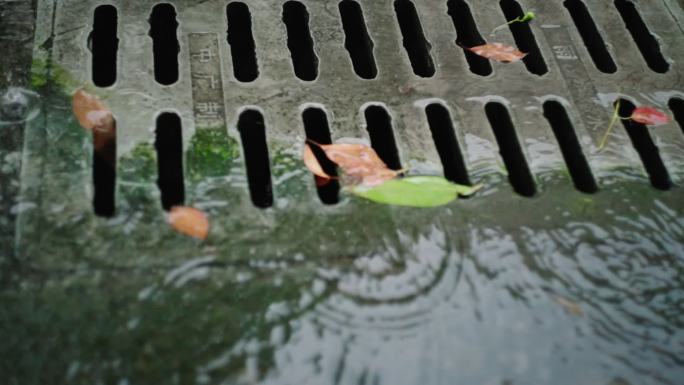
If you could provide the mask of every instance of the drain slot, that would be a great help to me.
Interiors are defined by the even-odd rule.
[[[596,24],[584,2],[581,0],[565,0],[564,5],[570,14],[577,29],[597,69],[602,72],[611,74],[617,72],[617,67],[613,59],[608,50],[603,38],[598,29]]]
[[[117,76],[117,63],[118,43],[117,30],[118,18],[117,9],[111,5],[101,5],[94,10],[93,29],[89,38],[89,45],[92,55],[92,76],[93,84],[99,87],[107,87],[111,86],[116,82]]]
[[[316,79],[318,75],[318,58],[315,53],[314,48],[314,43],[309,30],[309,14],[305,6],[301,3],[297,1],[287,1],[283,6],[283,21],[286,27],[288,36],[287,42],[290,52],[295,74],[299,79],[307,81],[312,81]]]
[[[615,5],[623,20],[627,29],[638,47],[643,57],[650,69],[657,73],[666,73],[670,66],[663,56],[657,39],[653,36],[633,3],[628,0],[615,0]]]
[[[227,41],[231,48],[231,52],[234,77],[241,82],[251,82],[257,79],[259,73],[256,53],[255,42],[253,37],[251,15],[247,5],[241,2],[232,2],[227,5],[226,11],[228,27],[227,32]]]
[[[319,144],[330,144],[332,141],[326,112],[319,108],[311,107],[304,110],[302,116],[307,139]],[[322,203],[331,205],[339,202],[340,183],[336,180],[332,180],[325,182],[320,178],[315,176],[318,195]],[[325,173],[331,176],[337,176],[336,165],[326,157],[322,149],[315,145],[309,145]]]
[[[356,1],[350,0],[344,0],[339,3],[339,10],[345,35],[345,47],[349,53],[355,73],[363,79],[374,79],[377,75],[377,69],[373,53],[374,44],[368,32],[361,7]]]
[[[104,217],[110,217],[114,215],[115,211],[116,172],[117,162],[116,123],[115,120],[110,130],[93,129],[93,182],[94,188],[93,205],[95,214]]]
[[[261,208],[267,208],[273,206],[273,198],[270,166],[264,121],[261,113],[255,110],[246,110],[240,114],[238,122],[238,129],[240,133],[243,147],[247,176],[251,198],[254,205]]]
[[[482,45],[486,43],[480,34],[472,14],[468,5],[464,0],[451,0],[447,2],[448,8],[448,14],[451,16],[453,24],[457,34],[456,44],[462,47],[472,47]],[[470,71],[475,74],[481,76],[489,76],[493,71],[491,64],[489,60],[474,53],[467,49],[463,49]]]
[[[451,117],[447,108],[438,103],[434,103],[427,106],[425,110],[427,117],[428,123],[432,136],[443,166],[445,178],[458,184],[469,185],[470,182],[464,158],[457,140]]]
[[[160,190],[162,207],[166,210],[170,210],[174,206],[183,205],[185,198],[183,163],[182,126],[180,117],[174,113],[167,112],[159,115],[156,122],[156,134],[155,147],[157,155],[158,169],[158,178],[157,183]]]
[[[566,111],[562,104],[556,101],[548,101],[543,104],[544,115],[549,122],[560,147],[563,156],[575,186],[580,191],[586,193],[597,193],[598,187],[588,162],[583,152],[574,128]]]
[[[150,19],[150,36],[153,41],[154,71],[156,81],[163,85],[171,85],[177,82],[179,78],[178,56],[180,48],[177,36],[178,23],[176,20],[176,10],[171,4],[165,3],[155,5],[152,11]]]
[[[376,151],[378,155],[386,164],[390,169],[397,170],[402,169],[393,132],[391,117],[386,109],[381,106],[370,106],[365,109],[365,117],[367,125],[367,130],[369,134],[372,148]]]
[[[435,72],[433,60],[430,54],[431,46],[426,38],[416,9],[413,3],[409,0],[396,0],[394,3],[394,8],[403,38],[403,45],[408,55],[414,74],[421,77],[432,77]]]
[[[547,73],[548,69],[546,64],[530,26],[526,21],[522,23],[515,23],[509,24],[509,28],[519,49],[529,54],[522,59],[526,67],[530,73],[541,76]],[[524,17],[524,12],[516,0],[501,0],[500,3],[501,8],[507,20],[513,20],[519,17]]]
[[[684,100],[679,98],[672,98],[669,103],[669,106],[674,115],[675,120],[677,121],[684,134]]]
[[[634,147],[638,153],[646,170],[649,175],[651,183],[656,189],[664,190],[668,190],[673,186],[668,172],[660,155],[658,147],[654,143],[646,126],[631,119],[623,119],[622,122],[631,140]],[[635,108],[632,103],[624,99],[620,99],[619,115],[625,117],[631,116]]]
[[[501,156],[504,162],[508,172],[508,178],[514,190],[520,195],[526,197],[533,197],[536,193],[536,186],[525,157],[523,153],[510,116],[508,110],[503,104],[496,102],[490,102],[485,107],[485,111],[496,138]]]

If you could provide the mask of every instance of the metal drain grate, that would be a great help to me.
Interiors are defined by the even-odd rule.
[[[41,95],[41,116],[25,123],[19,201],[12,209],[17,216],[12,265],[58,281],[57,274],[79,277],[94,271],[109,276],[116,286],[127,271],[135,276],[131,285],[141,293],[158,277],[166,286],[202,267],[200,280],[216,272],[227,282],[260,282],[262,278],[295,282],[308,299],[297,310],[305,327],[371,338],[370,342],[344,342],[349,350],[366,357],[373,346],[381,350],[374,357],[378,366],[399,369],[377,357],[386,357],[392,345],[421,334],[419,326],[445,319],[435,313],[466,301],[468,280],[481,268],[492,271],[493,288],[527,291],[528,280],[496,270],[490,256],[499,256],[535,277],[531,296],[601,291],[597,281],[567,283],[549,278],[560,265],[592,274],[583,257],[609,265],[611,256],[658,254],[680,269],[684,255],[681,184],[684,181],[684,11],[677,1],[501,0],[292,1],[37,1],[31,84]],[[348,198],[336,182],[319,188],[299,160],[305,138],[326,144],[345,137],[369,142],[392,169],[408,168],[420,174],[442,175],[457,183],[483,183],[481,194],[436,210],[382,207]],[[605,351],[630,349],[634,346],[605,342],[588,355],[609,361],[609,366],[622,359],[618,374],[632,375],[640,383],[674,383],[678,370],[652,351],[631,356],[618,352],[613,362]],[[97,91],[116,115],[116,137],[94,138],[80,130],[69,110],[71,92],[85,85]],[[205,244],[182,238],[166,227],[165,211],[178,203],[202,208],[212,218],[212,234]],[[675,122],[654,129],[627,121],[616,127],[604,150],[596,148],[612,116],[613,103],[620,98],[622,117],[637,105],[649,104],[671,112]],[[242,347],[225,361],[244,360],[252,379],[268,383],[267,364],[254,366],[252,359],[265,349],[264,336],[244,332],[239,339]],[[519,64],[494,63],[461,48],[497,41],[519,47],[530,54]],[[320,369],[336,379],[324,383],[386,383],[362,373],[364,358],[350,360],[349,367]],[[655,220],[641,229],[621,222],[622,217],[642,213],[668,218],[669,224]],[[533,23],[516,23],[492,36],[489,31],[531,9],[539,16]],[[412,383],[436,383],[455,374],[430,360],[435,379],[426,374]],[[613,378],[610,369],[594,369],[586,377],[601,384]],[[283,348],[292,354],[314,351],[300,340]],[[525,384],[544,377],[535,368],[522,370]],[[682,347],[653,346],[668,351],[681,366]],[[671,278],[671,293],[681,292],[681,279]],[[600,335],[604,319],[585,327]],[[642,371],[638,360],[646,357],[653,371]],[[182,264],[186,269],[169,279],[169,271]],[[557,365],[556,358],[524,356]],[[278,362],[283,378],[296,378]],[[517,347],[505,345],[503,352],[515,352]],[[389,345],[371,339],[389,337]],[[197,264],[183,265],[191,255]],[[473,378],[485,382],[481,370]],[[562,319],[550,324],[568,326]]]
[[[326,7],[311,27],[318,35],[311,39],[309,9],[320,6],[291,1],[264,11],[253,5],[259,16],[253,27],[251,11],[246,3],[206,4],[191,7],[202,17],[182,14],[188,4],[152,3],[133,7],[106,5],[43,5],[40,20],[55,18],[54,30],[38,32],[55,34],[56,46],[50,53],[40,49],[37,54],[60,55],[45,58],[64,72],[72,85],[92,82],[113,96],[124,92],[126,105],[113,107],[125,109],[137,105],[129,115],[136,119],[119,122],[129,127],[119,139],[121,154],[129,153],[140,141],[150,140],[138,126],[168,108],[176,109],[184,119],[186,150],[195,130],[223,127],[229,114],[252,105],[275,119],[267,130],[271,141],[281,143],[302,125],[291,113],[306,103],[319,103],[339,119],[340,136],[360,136],[352,126],[357,109],[369,102],[382,104],[363,109],[371,140],[383,159],[395,169],[400,167],[393,131],[398,133],[405,158],[437,161],[436,153],[425,133],[413,128],[426,126],[413,105],[431,98],[456,112],[456,122],[466,114],[480,116],[459,131],[462,141],[467,133],[492,139],[475,104],[477,95],[485,95],[493,82],[509,82],[512,95],[501,95],[505,105],[540,110],[539,105],[546,100],[565,103],[575,115],[584,145],[577,146],[571,134],[557,136],[561,147],[574,146],[573,154],[566,153],[571,173],[577,173],[570,158],[586,163],[583,150],[596,153],[593,147],[604,126],[609,110],[596,102],[596,84],[609,85],[604,102],[609,102],[609,93],[652,84],[661,96],[669,89],[656,86],[677,82],[677,71],[667,74],[670,64],[664,60],[658,41],[645,23],[638,9],[629,1],[619,1],[599,9],[619,22],[621,18],[644,59],[638,61],[634,47],[623,34],[620,55],[631,60],[615,77],[600,76],[587,66],[591,61],[600,72],[613,73],[618,70],[588,7],[581,1],[564,1],[564,11],[555,4],[545,5],[564,25],[518,23],[488,39],[510,40],[529,55],[523,60],[529,73],[543,78],[533,79],[518,66],[497,66],[498,73],[492,75],[492,63],[464,50],[471,72],[488,78],[474,78],[463,71],[463,62],[450,39],[456,31],[458,45],[471,46],[484,43],[468,2],[455,0],[445,3],[454,27],[447,26],[443,8],[424,4],[423,19],[443,21],[427,28],[435,44],[427,40],[416,5],[410,1],[396,1],[390,9],[383,5],[365,5],[372,14],[366,18],[359,2],[339,1],[337,15]],[[525,112],[513,111],[529,121],[512,122],[498,103],[487,110],[515,191],[529,197],[535,194],[536,188],[525,157],[536,157],[517,143],[517,137],[537,136],[548,140],[548,130],[536,111],[534,123]],[[270,178],[262,145],[251,155],[250,135],[241,132],[246,156],[261,164],[248,174],[253,198],[257,206],[270,207]],[[521,5],[513,0],[477,8],[500,16],[479,16],[480,24],[505,17],[508,21],[524,14]],[[636,166],[635,157],[615,152],[627,142],[624,133],[618,133],[608,154],[614,164]],[[92,19],[82,20],[88,27],[67,30],[64,36],[58,34],[60,23],[72,25],[69,14],[94,14]],[[657,146],[638,150],[648,172],[658,160]],[[629,73],[644,68],[643,64],[663,75],[630,83]],[[575,127],[557,106],[545,112],[550,120],[564,119],[566,130]],[[325,59],[320,80],[306,85],[292,78],[293,72],[299,78],[310,82],[318,77],[318,50]],[[444,173],[452,174],[467,167],[464,160],[452,161]],[[182,174],[182,165],[164,166],[161,160],[159,173]],[[580,36],[592,61],[580,57],[586,52],[575,44],[574,32]],[[677,40],[663,42],[668,53],[675,56]],[[125,33],[132,29],[147,30],[150,39]],[[148,73],[150,60],[153,64],[155,82],[171,88],[156,87]],[[438,57],[437,76],[431,53],[433,44]],[[459,90],[437,88],[439,83],[458,85]],[[183,203],[183,194],[176,191],[172,204]],[[545,57],[557,60],[551,75]],[[111,201],[98,213],[113,214]],[[232,76],[222,76],[223,69],[232,63]],[[348,59],[337,48],[342,40],[348,53]],[[667,12],[666,4],[647,9]],[[377,83],[360,82],[357,78],[374,80],[381,73]],[[356,78],[345,68],[350,59]],[[392,122],[387,108],[401,118]],[[668,183],[653,181],[657,188],[669,187]],[[128,40],[119,45],[118,30]],[[398,35],[403,42],[403,50],[395,46]],[[272,22],[285,31],[275,34]],[[104,190],[113,188],[112,181],[105,181]],[[176,146],[171,157],[182,158]],[[380,70],[376,64],[375,55],[382,57]],[[452,150],[459,146],[455,137],[450,145]],[[81,35],[92,28],[88,41]],[[163,196],[167,188],[159,177]],[[593,182],[584,191],[596,191]],[[335,35],[330,26],[341,25]],[[584,163],[583,173],[592,173]],[[215,16],[209,21],[204,11]],[[84,64],[92,62],[90,73]],[[124,74],[113,88],[119,73]],[[406,73],[409,66],[416,76]],[[265,69],[260,75],[259,61]],[[163,197],[165,208],[171,204]],[[140,16],[149,13],[149,21]],[[373,27],[371,36],[366,25]]]

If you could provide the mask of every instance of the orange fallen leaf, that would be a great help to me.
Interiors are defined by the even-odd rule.
[[[647,125],[651,125],[656,126],[663,125],[669,123],[671,119],[668,115],[661,111],[655,108],[646,106],[642,106],[635,109],[631,115],[631,119],[637,122]]]
[[[209,221],[205,213],[195,208],[183,206],[173,206],[168,216],[168,222],[175,230],[183,234],[202,240],[206,239],[210,226]]]
[[[72,110],[79,123],[85,130],[92,131],[96,130],[100,132],[108,133],[113,131],[115,122],[111,111],[101,100],[98,96],[89,93],[80,88],[73,96],[72,103]]]
[[[388,180],[395,178],[400,172],[389,169],[372,148],[362,144],[331,144],[327,145],[319,145],[329,159],[340,167],[348,178],[352,180],[353,184],[362,184],[370,187],[379,185]]]
[[[511,63],[516,62],[524,58],[527,54],[520,51],[514,47],[500,43],[490,43],[473,47],[462,47],[480,56],[505,63]]]

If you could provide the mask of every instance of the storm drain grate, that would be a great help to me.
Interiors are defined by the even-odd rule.
[[[149,35],[152,41],[155,80],[161,85],[171,85],[179,81],[178,55],[205,63],[215,59],[229,47],[234,80],[250,84],[259,78],[258,50],[253,34],[251,10],[245,2],[229,2],[225,8],[228,37],[221,42],[221,52],[207,48],[181,53],[177,33],[178,25],[176,7],[170,3],[154,4],[149,17]],[[273,204],[265,122],[259,111],[250,110],[239,114],[238,128],[243,146],[250,193],[256,207],[269,207]],[[267,24],[283,22],[294,75],[303,81],[315,81],[319,72],[319,61],[309,26],[310,15],[306,4],[296,1],[283,2],[281,21],[260,17],[258,22]],[[112,87],[117,80],[119,15],[117,7],[107,4],[94,8],[89,44],[93,84],[99,87]],[[164,209],[183,203],[183,173],[180,119],[164,113],[157,120],[157,149],[159,161],[159,185]],[[505,105],[490,101],[485,109],[514,190],[522,196],[534,196],[537,190],[514,124]],[[343,0],[338,3],[339,17],[344,35],[344,45],[354,72],[359,78],[369,80],[378,77],[375,54],[382,55],[369,31],[361,4],[353,0]],[[548,119],[577,189],[586,193],[595,193],[598,187],[565,107],[557,99],[544,102],[544,116]],[[435,75],[436,69],[431,53],[432,45],[426,37],[417,8],[411,0],[395,0],[393,4],[394,17],[408,62],[415,76],[429,79]],[[466,166],[445,99],[438,103],[433,103],[426,108],[428,122],[447,178],[456,182],[468,183]],[[563,3],[596,68],[603,73],[615,73],[618,68],[586,4],[580,0],[568,0]],[[615,0],[614,6],[648,67],[655,73],[667,73],[670,65],[662,55],[659,42],[648,28],[636,6],[629,0]],[[371,105],[363,110],[371,144],[391,169],[401,169],[390,113],[383,105]],[[106,165],[115,165],[116,145],[110,144],[97,151],[94,158],[95,204],[97,215],[114,215],[115,171]],[[625,128],[651,179],[653,187],[668,190],[672,185],[658,149],[645,128],[626,123]],[[450,0],[432,10],[446,9],[454,24],[454,31],[442,31],[442,36],[456,34],[456,45],[468,47],[486,43],[471,12],[471,5],[463,0]],[[550,72],[531,23],[512,23],[509,32],[520,50],[529,53],[523,60],[529,73],[542,77]],[[318,117],[304,118],[308,138],[329,141],[328,135],[315,135],[315,130],[327,131],[325,109],[317,109]],[[465,58],[473,74],[492,77],[492,62],[464,49]],[[523,7],[515,0],[501,0],[499,4],[502,17],[510,21],[524,15]],[[574,45],[553,47],[547,56],[562,60],[581,61]],[[203,102],[200,95],[194,99],[195,117],[222,113],[214,105],[222,100]],[[202,74],[191,69],[183,74],[196,84],[202,82],[213,89],[220,80],[213,74]],[[385,90],[383,102],[399,93],[411,93],[413,86],[408,85],[395,89]],[[324,203],[337,203],[337,188],[333,186],[320,196]],[[406,60],[400,60],[391,68],[382,68],[390,77],[396,66],[406,66]],[[669,101],[673,110],[680,109],[677,97]],[[549,79],[528,79],[532,83],[541,82],[554,83]],[[541,31],[563,27],[542,25]],[[225,87],[229,93],[239,94],[234,87]],[[319,128],[311,128],[312,120],[318,121]],[[506,37],[491,34],[489,40]],[[586,70],[576,76],[590,75]],[[616,92],[623,87],[617,82]],[[385,9],[387,18],[392,10]],[[309,102],[318,102],[314,96]]]
[[[667,2],[649,5],[647,14],[638,2],[623,0],[608,2],[573,0],[544,2],[444,0],[439,2],[402,0],[377,2],[348,0],[325,4],[301,1],[220,2],[150,2],[101,4],[97,2],[66,3],[42,0],[39,7],[34,69],[67,94],[77,86],[93,84],[111,105],[118,120],[114,137],[92,136],[92,186],[80,192],[92,202],[97,216],[114,217],[134,186],[155,181],[163,210],[199,199],[197,189],[206,178],[221,178],[246,192],[254,207],[268,208],[278,204],[283,182],[277,163],[285,157],[296,159],[305,138],[325,144],[344,137],[366,138],[391,169],[407,168],[442,174],[454,183],[476,183],[484,170],[495,164],[522,198],[544,195],[540,172],[568,170],[568,181],[581,193],[595,194],[606,181],[606,170],[620,166],[648,176],[654,188],[668,191],[679,181],[684,139],[672,124],[656,131],[628,121],[610,136],[607,149],[599,151],[596,144],[608,125],[614,101],[623,98],[622,113],[630,112],[637,103],[668,107],[681,125],[683,97],[680,91],[678,58],[684,52],[675,14]],[[522,64],[501,64],[479,57],[465,48],[496,41],[514,45],[527,54]],[[320,186],[305,177],[307,186],[290,191],[316,191],[321,203],[334,206],[340,202],[340,183]],[[137,162],[147,147],[157,175],[139,176],[125,165]],[[534,10],[540,16],[531,23],[515,23],[503,28],[494,28],[529,11]],[[71,172],[89,161],[80,155],[57,173]],[[36,167],[49,173],[50,153]],[[206,168],[207,155],[217,157],[210,169]],[[663,141],[668,142],[668,153],[661,155]],[[91,173],[82,168],[79,179]]]

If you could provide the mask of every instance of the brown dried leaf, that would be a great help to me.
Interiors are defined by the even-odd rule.
[[[463,47],[478,55],[483,57],[505,63],[511,63],[516,62],[524,58],[527,54],[520,51],[514,47],[500,43],[491,43],[482,45],[468,48],[469,47]]]
[[[175,230],[183,234],[202,240],[206,239],[210,226],[209,221],[205,213],[195,208],[183,206],[174,206],[171,210],[168,216],[168,222]]]
[[[85,130],[92,131],[96,130],[100,132],[109,133],[114,131],[114,119],[111,110],[102,102],[98,96],[89,93],[80,88],[74,95],[72,101],[72,110],[79,123]]]
[[[368,186],[376,186],[397,176],[398,172],[388,168],[373,149],[365,145],[359,144],[331,144],[329,145],[320,145],[328,158],[342,169],[347,177],[355,184],[362,184]]]
[[[305,144],[303,156],[303,160],[308,169],[315,175],[321,178],[326,179],[331,179],[332,177],[325,172],[320,164],[311,148],[308,144]]]

